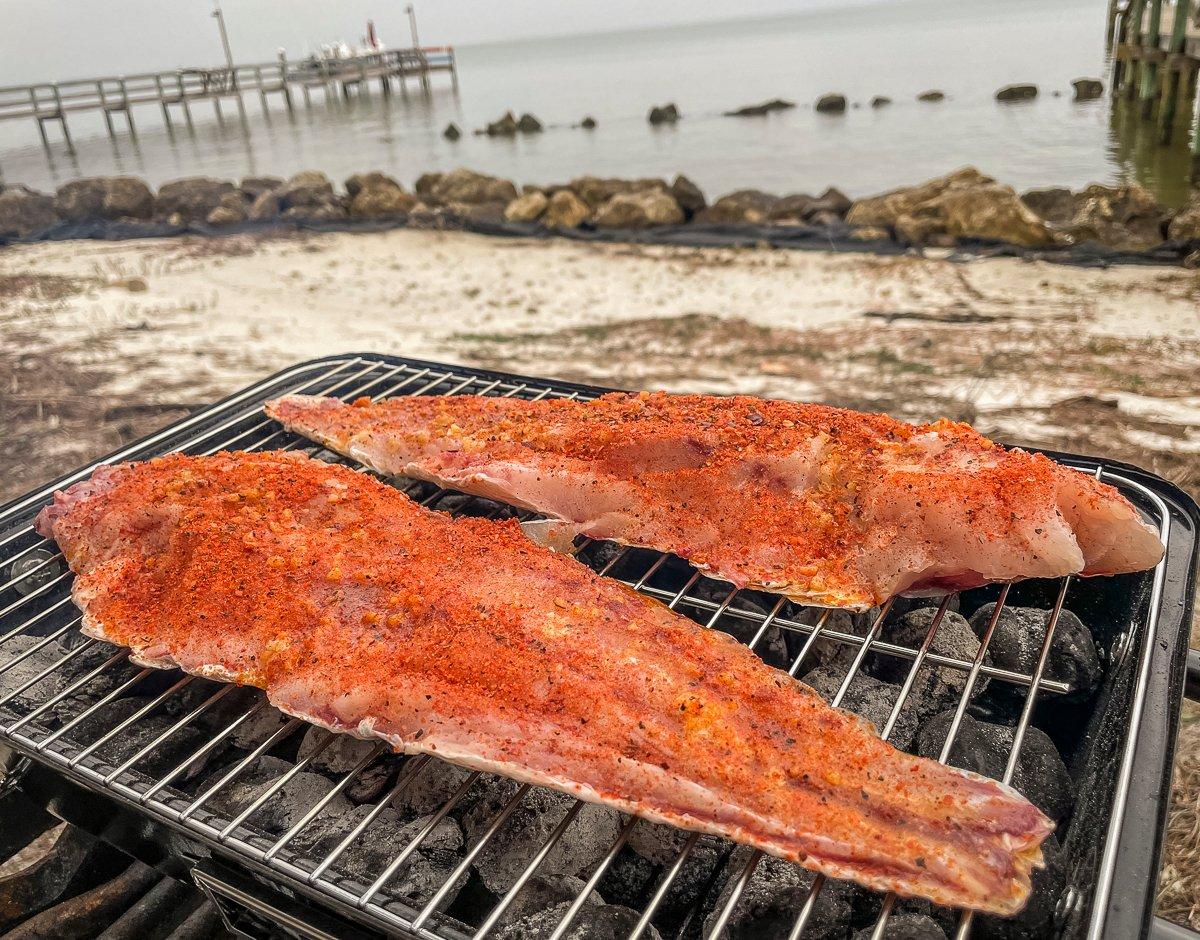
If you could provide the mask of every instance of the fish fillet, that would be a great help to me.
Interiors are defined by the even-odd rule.
[[[557,789],[651,819],[744,842],[833,877],[998,914],[1020,910],[1052,823],[1018,793],[999,783],[896,751],[859,717],[828,707],[812,690],[763,662],[729,636],[701,626],[525,537],[515,522],[460,519],[426,510],[370,476],[294,454],[255,453],[194,457],[180,455],[102,469],[57,497],[38,517],[38,531],[57,540],[76,575],[73,590],[88,635],[130,647],[134,661],[262,687],[277,708],[330,729],[387,740],[397,751],[429,753],[453,762]]]
[[[1021,578],[1116,574],[1149,568],[1161,559],[1164,546],[1116,489],[1039,455],[1001,448],[966,425],[943,421],[918,427],[883,416],[781,401],[642,392],[609,394],[593,402],[562,400],[527,401],[474,396],[397,398],[376,403],[291,395],[268,403],[267,412],[287,427],[381,472],[414,477],[539,511],[563,522],[567,537],[578,533],[671,552],[734,584],[777,592],[804,603],[864,609],[899,593],[932,594]]]

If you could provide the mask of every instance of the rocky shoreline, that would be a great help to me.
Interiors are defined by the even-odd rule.
[[[97,177],[74,180],[48,195],[17,184],[0,188],[0,243],[48,239],[136,237],[192,233],[215,234],[272,226],[320,227],[366,223],[432,228],[464,227],[494,234],[559,234],[645,241],[713,239],[729,244],[762,242],[775,245],[832,244],[877,251],[916,248],[994,248],[1053,257],[1071,251],[1094,260],[1151,260],[1200,268],[1200,192],[1178,211],[1166,209],[1138,184],[1037,189],[1021,193],[968,166],[927,182],[854,201],[832,186],[820,194],[773,194],[754,189],[738,190],[710,201],[697,185],[681,174],[673,180],[580,177],[563,184],[517,186],[511,181],[464,169],[422,175],[410,189],[381,171],[351,175],[340,190],[323,172],[305,171],[288,178],[249,177],[237,182],[195,176],[166,183],[156,192],[136,177]]]

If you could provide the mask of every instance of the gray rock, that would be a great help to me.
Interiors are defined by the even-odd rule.
[[[23,186],[7,186],[0,189],[0,238],[27,238],[41,234],[59,221],[54,205],[54,198]]]
[[[543,129],[543,125],[535,116],[529,113],[523,113],[517,123],[517,130],[522,133],[540,133]]]
[[[546,841],[574,802],[574,798],[556,791],[534,789],[529,792],[475,859],[475,867],[486,887],[498,895],[507,891],[527,865],[531,857]],[[590,871],[610,849],[619,832],[620,816],[614,809],[586,803],[563,833],[543,863],[543,871],[576,876]],[[516,783],[505,780],[494,787],[463,815],[463,827],[473,843],[491,823],[518,788]]]
[[[886,96],[876,96],[871,99],[870,106],[877,109],[891,105],[893,102],[891,98]]]
[[[817,112],[822,113],[844,113],[847,106],[847,101],[845,96],[839,93],[829,93],[819,97],[815,103],[814,107]]]
[[[449,122],[443,132],[442,136],[446,139],[452,141],[456,141],[461,138],[462,134],[461,130],[455,122]]]
[[[617,195],[650,191],[669,193],[670,189],[664,180],[653,178],[637,179],[633,180],[584,176],[572,180],[565,188],[573,193],[591,209],[597,209]]]
[[[763,116],[778,111],[796,108],[796,103],[779,98],[769,100],[759,104],[746,106],[733,110],[725,112],[725,116],[745,117],[756,116]]]
[[[641,229],[678,224],[684,221],[684,213],[671,194],[657,190],[646,190],[639,192],[618,193],[597,210],[593,220],[597,228]]]
[[[778,201],[778,197],[758,190],[739,190],[721,197],[697,216],[697,221],[714,224],[757,224],[765,221]]]
[[[811,211],[811,207],[815,200],[812,195],[803,193],[796,193],[784,196],[774,203],[769,210],[767,217],[771,222],[780,222],[797,223],[802,222]]]
[[[913,683],[912,692],[919,704],[919,718],[927,718],[946,709],[955,707],[966,687],[968,672],[954,667],[923,663]],[[960,614],[947,610],[940,623],[928,651],[968,663],[973,662],[979,651],[980,641],[968,623]],[[883,627],[882,639],[914,651],[920,649],[937,615],[936,608],[928,607],[911,611],[897,621],[890,618]],[[913,661],[881,653],[876,655],[872,670],[876,676],[888,682],[902,684],[911,670]],[[972,690],[973,695],[983,694],[988,684],[987,677],[980,673]]]
[[[220,205],[223,197],[237,191],[232,182],[204,177],[191,177],[165,183],[159,189],[155,199],[154,216],[164,219],[177,216],[185,222],[204,221],[210,213]]]
[[[793,864],[771,856],[763,856],[737,902],[726,925],[724,940],[776,940],[789,935],[809,893],[814,878],[813,874]],[[838,882],[826,882],[818,896],[803,936],[811,940],[844,940],[850,912],[847,889]],[[721,887],[714,906],[705,923],[705,936],[710,935],[750,856],[748,847],[740,846],[732,853],[721,880]]]
[[[68,221],[113,220],[123,218],[148,219],[153,213],[154,197],[149,187],[142,180],[132,177],[96,177],[76,180],[66,183],[58,189],[55,198],[55,209],[59,216]]]
[[[300,207],[315,208],[329,204],[334,197],[333,184],[324,173],[317,171],[304,171],[294,175],[275,191],[284,210]]]
[[[292,826],[333,787],[326,778],[317,774],[302,772],[295,775],[276,792],[246,820],[247,824],[273,834],[281,834]],[[292,767],[289,762],[270,756],[263,756],[252,762],[239,776],[216,792],[203,806],[208,811],[228,820],[239,814]],[[350,811],[351,805],[342,795],[336,795],[322,812],[335,815]]]
[[[1002,102],[1007,102],[1031,100],[1037,97],[1038,89],[1035,84],[1012,84],[1000,88],[995,94],[995,100]]]
[[[900,686],[886,683],[860,672],[853,679],[839,706],[870,721],[881,735],[899,696]],[[920,718],[931,712],[923,703],[920,693],[914,686],[900,713],[888,739],[896,748],[908,749],[916,738]],[[837,666],[822,666],[804,675],[802,680],[830,703],[843,683],[846,674],[845,669]]]
[[[917,95],[917,100],[922,102],[933,103],[942,101],[946,98],[945,93],[939,90],[930,90]]]
[[[585,116],[581,122],[579,127],[589,130],[597,128],[597,121],[591,116]]]
[[[1075,786],[1052,740],[1040,729],[1030,726],[1026,731],[1011,785],[1053,820],[1061,821],[1069,815],[1075,800]],[[1015,738],[1011,727],[980,721],[965,713],[949,756],[950,764],[997,780],[1001,779]],[[917,741],[917,753],[921,756],[938,759],[955,713],[951,709],[933,718],[922,728]]]
[[[635,910],[613,905],[603,904],[582,909],[563,936],[563,940],[623,940],[629,935],[641,916]],[[510,924],[495,935],[503,940],[544,940],[551,936],[570,908],[570,903],[563,903]],[[661,940],[660,934],[652,925],[641,936]]]
[[[1090,632],[1073,612],[1063,608],[1058,619],[1044,674],[1047,678],[1065,682],[1080,694],[1085,694],[1096,687],[1104,674],[1095,643]],[[995,666],[1025,675],[1033,675],[1044,639],[1050,612],[1042,609],[1006,606],[1000,616],[989,644],[989,653]],[[995,605],[987,604],[977,610],[970,618],[970,627],[981,638],[991,618]],[[1025,696],[1022,689],[998,682],[993,684],[993,696],[1001,693],[1002,686],[1009,698]]]
[[[906,913],[895,913],[890,916],[882,934],[883,940],[946,940],[946,934],[934,919],[924,914]],[[874,929],[873,925],[854,932],[852,940],[872,940]]]
[[[488,123],[482,132],[488,136],[514,136],[518,131],[518,123],[512,112],[508,111],[500,118],[495,121]]]
[[[1096,79],[1082,78],[1073,81],[1072,84],[1074,91],[1074,100],[1079,101],[1086,101],[1098,98],[1103,94],[1104,88],[1103,82]]]
[[[676,105],[672,102],[664,106],[655,106],[651,108],[648,114],[648,120],[651,125],[672,124],[677,122],[682,116]]]
[[[844,217],[849,211],[853,204],[851,199],[835,187],[828,187],[822,194],[812,201],[804,218],[811,219],[819,213],[831,213],[839,217]]]
[[[686,218],[690,220],[706,208],[707,202],[703,192],[694,182],[684,175],[677,175],[670,188],[671,194],[683,211]]]
[[[478,173],[465,169],[457,169],[441,176],[431,184],[430,196],[443,203],[479,204],[494,203],[506,204],[517,197],[516,186],[510,181]],[[418,195],[422,194],[418,188]]]
[[[238,187],[247,201],[253,202],[262,194],[273,190],[283,185],[284,179],[272,176],[252,176],[243,178]]]

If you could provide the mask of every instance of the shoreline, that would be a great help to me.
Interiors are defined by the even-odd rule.
[[[970,166],[930,181],[853,201],[834,186],[822,193],[778,195],[747,188],[710,200],[689,178],[629,180],[583,176],[562,184],[516,186],[512,181],[464,169],[421,175],[411,190],[381,171],[351,175],[340,190],[323,172],[306,171],[289,178],[249,177],[237,182],[195,176],[165,183],[155,192],[137,177],[94,177],[69,181],[51,195],[19,185],[0,185],[0,245],[79,239],[118,240],[190,235],[254,235],[288,231],[341,232],[400,228],[467,231],[484,235],[695,247],[762,247],[867,252],[878,256],[933,249],[975,257],[1013,255],[1029,259],[1092,266],[1115,264],[1175,264],[1200,268],[1200,190],[1177,212],[1161,206],[1138,184],[1037,189],[1020,194]]]

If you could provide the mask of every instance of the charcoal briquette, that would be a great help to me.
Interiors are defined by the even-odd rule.
[[[301,772],[292,777],[246,820],[247,824],[273,834],[281,834],[292,826],[331,789],[332,785],[327,779],[317,774]],[[262,756],[253,762],[233,780],[222,787],[203,804],[207,810],[229,820],[237,815],[293,767],[290,763],[271,756]],[[329,814],[339,814],[350,810],[350,803],[340,793],[332,799],[322,812]]]
[[[1073,612],[1063,608],[1058,619],[1043,676],[1069,684],[1077,694],[1086,694],[1097,686],[1104,673],[1094,640],[1089,630]],[[995,666],[1025,675],[1031,675],[1036,668],[1051,611],[1034,608],[1006,606],[1000,614],[989,645],[989,651]],[[996,604],[985,604],[970,617],[970,626],[977,636],[982,636],[990,621]],[[1018,699],[1025,694],[1025,689],[996,682],[992,693]]]
[[[956,705],[966,687],[968,676],[967,670],[925,662],[918,671],[912,687],[918,703],[918,715],[922,720]],[[969,624],[960,614],[947,610],[940,621],[928,652],[971,664],[978,654],[980,642]],[[882,640],[916,651],[921,648],[937,615],[937,607],[922,607],[911,611],[897,620],[889,620],[883,627]],[[884,681],[902,684],[911,670],[913,661],[879,652],[872,662],[872,673]],[[972,689],[972,695],[982,694],[987,685],[987,677],[979,674]]]
[[[307,769],[330,776],[339,777],[349,772],[378,745],[377,741],[365,740],[346,734],[334,734],[332,738],[310,763]],[[329,734],[327,730],[311,725],[305,732],[295,759],[300,762],[316,752]]]
[[[550,874],[532,876],[514,898],[497,923],[499,929],[563,904],[569,904],[582,894],[586,886],[583,879],[571,875]],[[602,906],[605,902],[603,897],[594,889],[587,895],[581,916],[586,918],[592,908]]]
[[[886,940],[946,940],[946,934],[936,921],[927,915],[911,913],[895,913],[890,916],[881,936]],[[872,940],[874,929],[873,925],[854,932],[852,940]]]
[[[871,722],[881,734],[886,726],[901,690],[899,686],[883,682],[865,673],[856,673],[838,707],[857,714]],[[916,736],[920,717],[925,711],[921,706],[920,693],[914,688],[910,693],[889,736],[889,742],[903,750],[910,748]],[[844,681],[845,671],[842,666],[824,665],[806,674],[802,681],[811,687],[827,701],[832,701]]]
[[[438,811],[455,793],[472,773],[464,768],[438,760],[429,760],[392,800],[392,806],[405,818],[424,816]]]
[[[640,918],[639,913],[629,908],[607,904],[588,907],[577,915],[563,936],[563,940],[623,940],[630,934]],[[496,934],[502,940],[544,940],[551,936],[570,908],[570,903],[562,903],[539,913],[530,915],[505,927]],[[660,934],[652,925],[641,935],[649,940],[661,940]]]

